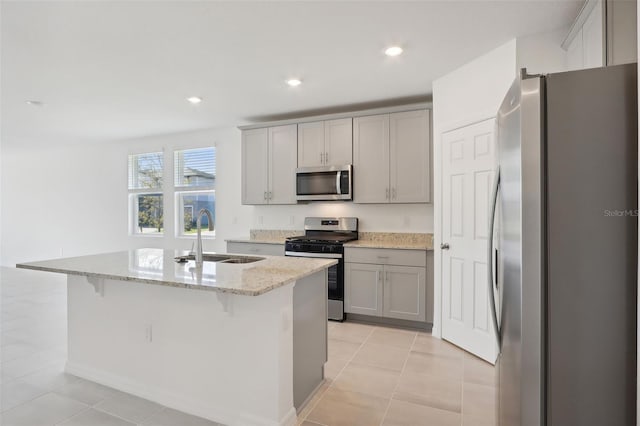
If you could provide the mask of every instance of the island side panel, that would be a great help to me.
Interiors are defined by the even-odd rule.
[[[293,402],[293,283],[258,296],[244,296],[208,291],[202,291],[116,280],[104,280],[102,297],[84,277],[68,276],[68,313],[69,343],[67,372],[199,416],[228,425],[292,425],[296,418]]]
[[[315,390],[324,381],[324,366],[327,360],[327,304],[328,284],[327,269],[298,280],[294,288],[293,295],[293,361],[294,365],[293,374],[293,384],[294,406],[299,413]]]

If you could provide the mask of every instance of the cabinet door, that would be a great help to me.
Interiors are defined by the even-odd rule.
[[[267,165],[268,151],[268,128],[256,129],[242,131],[242,166],[242,204],[267,204],[267,193],[268,171]]]
[[[580,29],[573,40],[569,45],[567,51],[567,70],[578,70],[584,67],[583,37],[582,29]]]
[[[354,131],[353,164],[353,187],[355,203],[389,203],[390,190],[389,185],[389,114],[372,116],[358,117],[353,120]]]
[[[324,165],[325,153],[325,123],[321,121],[320,122],[302,123],[298,125],[298,139],[297,143],[298,147],[298,167],[315,167]]]
[[[324,121],[325,153],[325,164],[331,166],[340,166],[352,164],[353,160],[353,130],[351,117],[343,119]]]
[[[603,22],[602,4],[599,0],[597,4],[590,13],[585,22],[582,28],[583,58],[583,68],[591,68],[600,67],[604,65],[604,45],[603,41],[604,37]]]
[[[430,201],[431,186],[430,177],[431,154],[430,149],[430,126],[428,109],[390,114],[390,182],[391,194],[390,198],[392,203],[425,203]]]
[[[384,266],[384,285],[383,292],[384,296],[383,307],[383,315],[386,317],[417,321],[425,321],[426,317],[426,297],[425,268],[418,267],[398,266],[388,266]]]
[[[269,128],[269,192],[268,196],[270,204],[296,204],[295,180],[295,170],[297,166],[297,124]]]
[[[379,265],[352,263],[345,263],[345,312],[375,316],[382,316],[382,312],[383,297],[382,293],[383,267]]]

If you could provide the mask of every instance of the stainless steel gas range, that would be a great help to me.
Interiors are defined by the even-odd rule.
[[[338,264],[329,268],[328,275],[328,318],[332,320],[344,321],[344,243],[350,241],[358,239],[358,219],[353,217],[341,218],[315,217],[307,217],[305,221],[305,235],[287,238],[285,245],[285,256],[338,259]]]

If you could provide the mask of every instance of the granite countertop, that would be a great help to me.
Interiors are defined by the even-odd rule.
[[[202,269],[196,268],[194,260],[180,264],[174,261],[174,257],[186,254],[185,251],[168,250],[144,248],[136,250],[25,263],[16,265],[19,268],[30,269],[99,278],[129,281],[147,284],[171,286],[189,289],[214,291],[251,296],[257,296],[290,283],[336,264],[336,260],[328,259],[284,257],[282,256],[261,256],[264,260],[242,264],[227,264],[219,262],[205,262]]]
[[[345,247],[372,248],[401,249],[424,250],[433,250],[433,234],[423,233],[399,233],[377,232],[359,232],[359,239],[344,244]],[[287,237],[298,235],[304,235],[304,231],[263,230],[250,230],[250,238],[231,239],[225,240],[228,242],[253,243],[272,244],[284,244]]]

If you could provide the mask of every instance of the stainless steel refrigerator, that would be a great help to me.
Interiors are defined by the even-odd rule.
[[[498,417],[500,426],[630,426],[636,424],[636,320],[637,314],[638,214],[637,64],[630,64],[538,76],[523,75],[515,81],[502,104],[497,119],[498,168],[495,180],[489,249],[492,313],[498,333],[500,352],[498,360]]]

